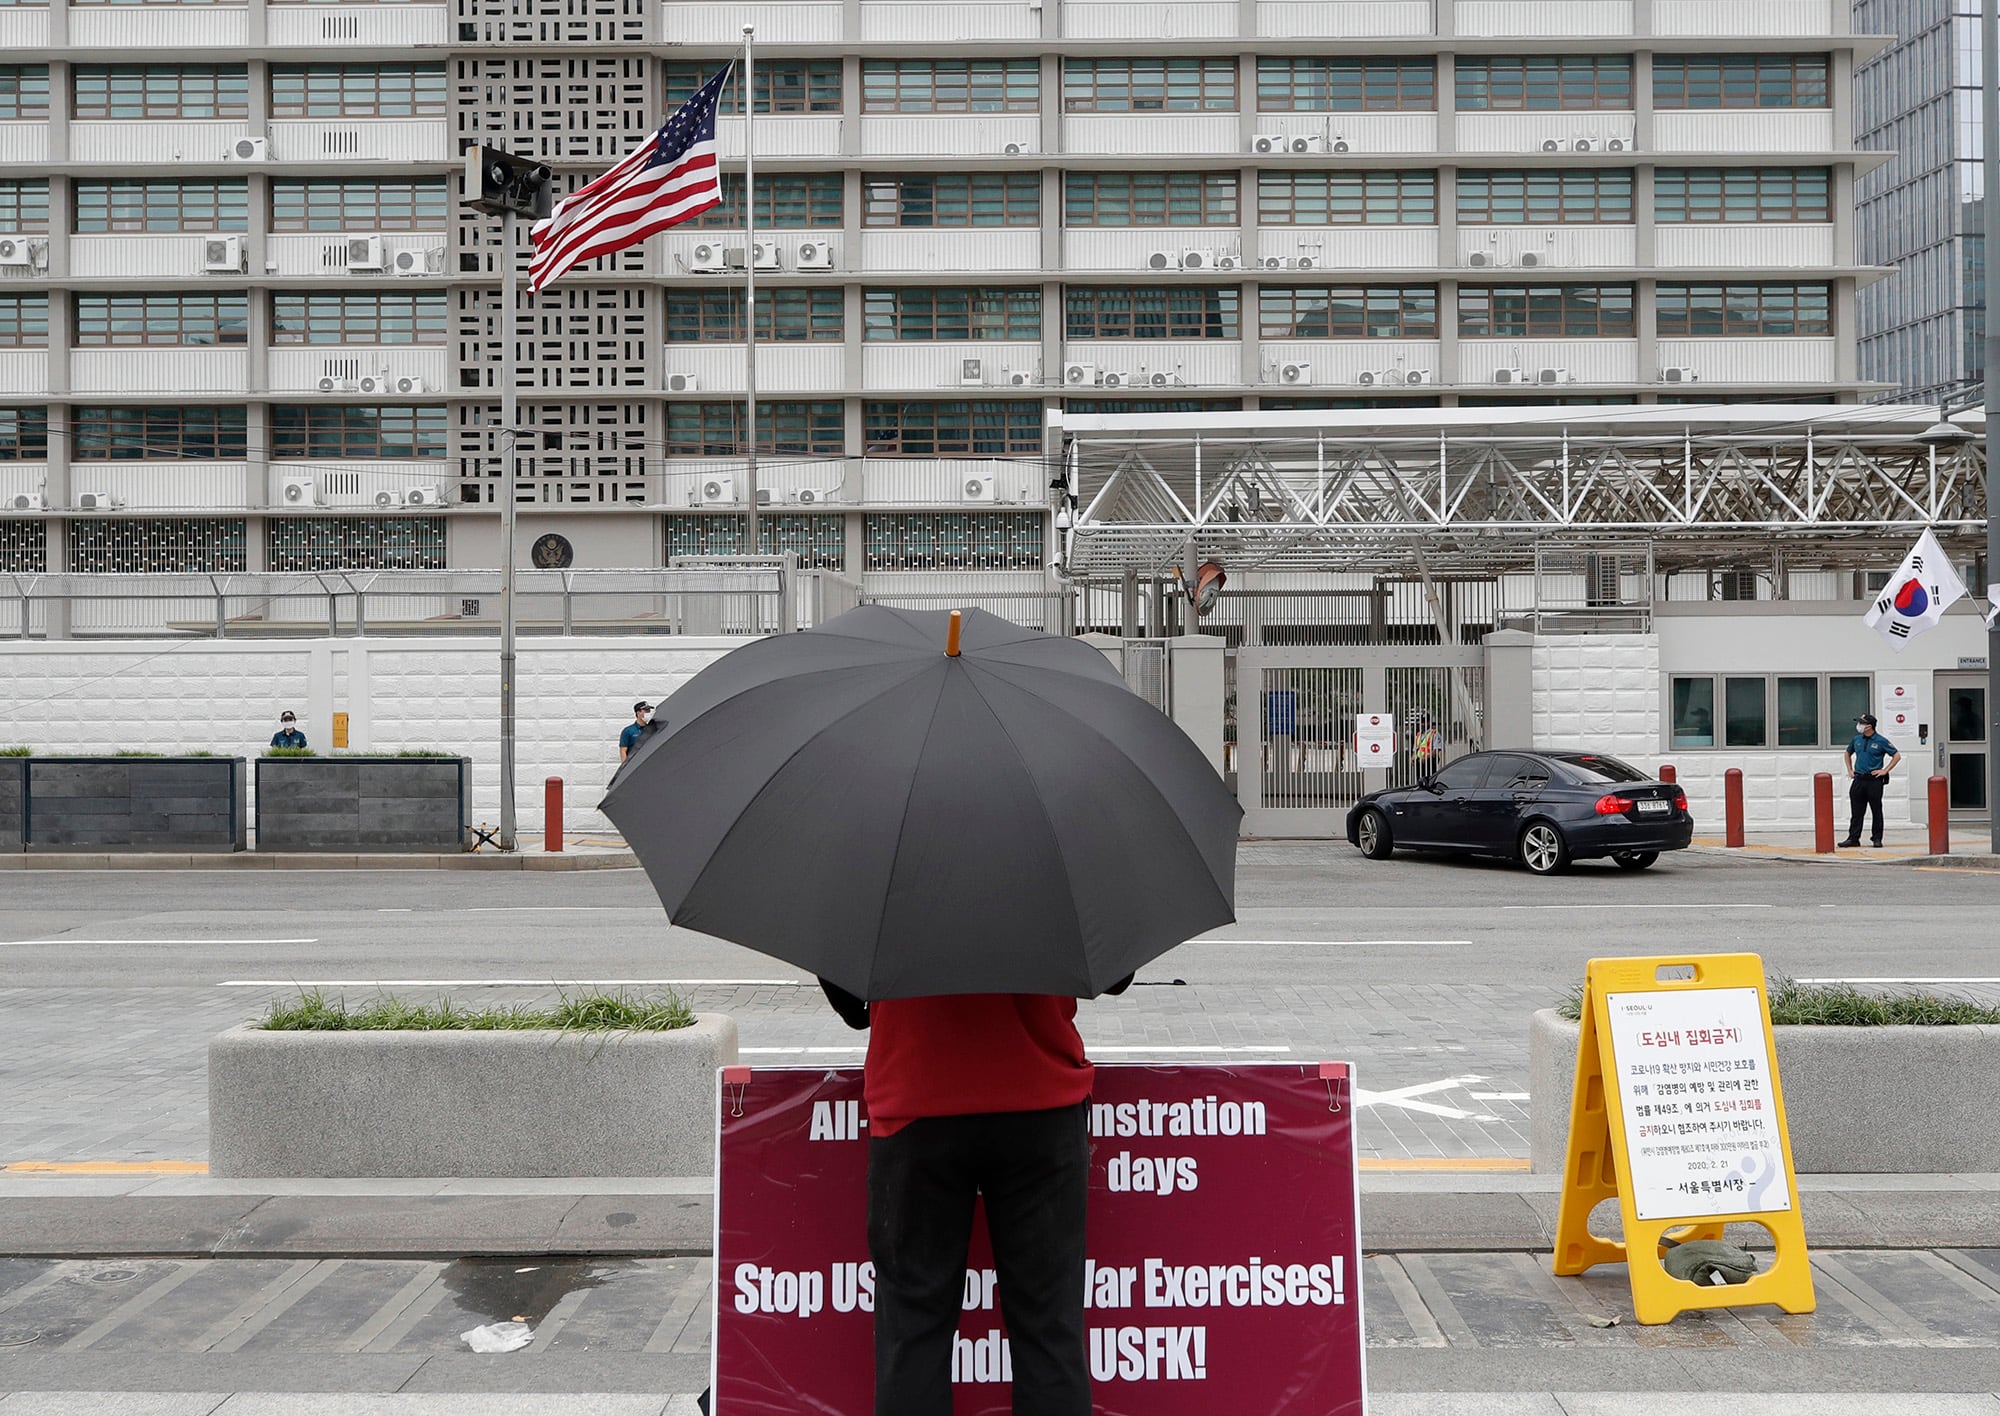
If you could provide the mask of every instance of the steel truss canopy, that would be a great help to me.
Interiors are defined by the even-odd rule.
[[[1971,554],[1985,523],[1983,413],[1963,413],[1945,426],[1935,405],[1725,405],[1096,414],[1050,413],[1051,446],[1062,446],[1062,471],[1051,494],[1077,498],[1064,540],[1062,574],[1080,578],[1165,574],[1174,566],[1215,557],[1232,569],[1492,573],[1533,567],[1536,543],[1650,542],[1657,569],[1696,568],[1776,555],[1795,568],[1859,568],[1899,556],[1926,526],[1950,548]]]

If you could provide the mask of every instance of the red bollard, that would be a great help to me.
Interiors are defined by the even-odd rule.
[[[1672,763],[1661,765],[1659,780],[1670,785],[1677,784],[1677,776],[1676,769]]]
[[[1928,777],[1928,847],[1930,855],[1941,856],[1950,854],[1949,837],[1949,807],[1947,778],[1939,775]]]
[[[1729,847],[1741,847],[1745,846],[1744,822],[1743,777],[1741,769],[1731,768],[1724,773],[1725,807],[1725,845]]]
[[[564,850],[563,826],[563,779],[558,776],[551,776],[545,779],[545,851],[560,852]]]
[[[1831,854],[1835,852],[1834,837],[1834,811],[1831,773],[1814,773],[1813,782],[1813,800],[1815,831],[1815,852],[1821,854]]]

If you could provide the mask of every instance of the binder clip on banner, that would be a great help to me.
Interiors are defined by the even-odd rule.
[[[1773,1304],[1790,1313],[1810,1313],[1816,1306],[1760,957],[1742,954],[1593,960],[1587,964],[1573,1097],[1553,1260],[1556,1276],[1577,1275],[1600,1263],[1626,1263],[1637,1321],[1659,1325],[1688,1310]],[[1757,1255],[1723,1239],[1727,1223],[1761,1224],[1775,1242],[1770,1266],[1761,1272]],[[1596,1205],[1613,1199],[1620,1209],[1623,1243],[1592,1234],[1588,1220]]]

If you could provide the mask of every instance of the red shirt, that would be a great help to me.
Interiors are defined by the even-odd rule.
[[[1074,1022],[1078,1001],[1073,997],[1020,994],[983,994],[887,1000],[872,1003],[864,1088],[871,1135],[886,1136],[922,1117],[1052,1109],[1079,1103],[1090,1094],[1095,1073]]]

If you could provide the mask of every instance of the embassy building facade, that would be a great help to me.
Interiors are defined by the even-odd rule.
[[[553,165],[561,192],[614,163],[757,29],[756,241],[744,242],[741,106],[732,94],[719,127],[728,202],[667,236],[570,273],[524,307],[517,335],[522,546],[560,535],[579,569],[663,566],[671,557],[742,552],[743,270],[757,266],[764,543],[870,587],[954,588],[973,575],[1040,579],[1052,555],[1050,414],[1774,401],[1850,403],[1878,393],[1857,368],[1857,290],[1881,274],[1856,259],[1855,185],[1886,154],[1854,148],[1854,71],[1886,41],[1855,34],[1838,0],[961,0],[783,0],[748,5],[575,0],[35,4],[0,2],[0,570],[22,573],[491,568],[498,560],[497,225],[459,206],[463,148],[483,141]]]

